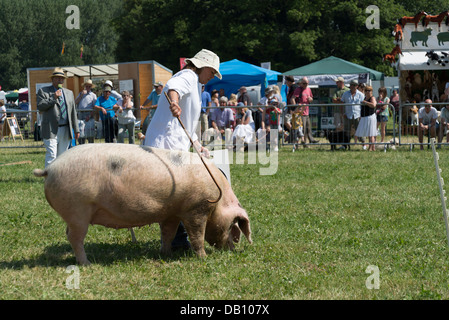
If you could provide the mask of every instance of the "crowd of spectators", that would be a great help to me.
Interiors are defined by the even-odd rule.
[[[295,150],[319,142],[312,134],[312,129],[309,113],[309,107],[314,98],[306,76],[296,83],[292,76],[287,76],[284,82],[287,86],[286,99],[284,100],[277,85],[268,86],[265,90],[264,95],[257,103],[252,102],[246,87],[242,86],[236,94],[232,94],[228,97],[224,94],[224,90],[215,90],[209,92],[202,88],[202,105],[200,120],[201,135],[203,146],[215,140],[224,141],[226,147],[242,150],[245,145],[255,143],[260,139],[265,138],[272,142],[274,151],[277,150],[278,138],[282,137],[288,143],[293,144]],[[380,142],[385,142],[386,126],[391,114],[389,107],[390,103],[395,109],[396,121],[399,113],[399,97],[395,89],[389,98],[385,87],[379,88],[377,96],[373,95],[372,88],[353,80],[346,86],[342,77],[337,77],[336,82],[337,88],[331,100],[333,104],[342,104],[342,106],[334,108],[334,121],[337,131],[342,131],[362,144],[363,149],[373,151],[377,136],[380,135]],[[127,91],[120,94],[114,90],[112,81],[106,81],[103,86],[102,94],[99,98],[91,91],[95,87],[90,79],[83,84],[83,91],[75,98],[82,132],[78,141],[81,145],[87,141],[92,143],[95,137],[104,137],[106,142],[124,142],[127,136],[129,143],[135,143],[135,125],[136,119],[131,95]],[[445,135],[449,144],[449,107],[442,109],[441,116],[431,104],[432,100],[426,100],[427,105],[417,110],[419,117],[418,135],[420,144],[426,134],[434,137],[438,134],[440,143]],[[163,88],[163,82],[155,82],[153,90],[139,108],[150,112],[142,120],[142,133],[138,136],[142,141],[147,128],[157,107]],[[98,110],[101,118],[100,129],[95,133],[94,110]],[[271,141],[270,135],[274,128],[278,131]]]

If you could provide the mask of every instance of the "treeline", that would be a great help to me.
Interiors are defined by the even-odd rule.
[[[236,59],[255,64],[270,61],[274,70],[283,72],[332,55],[393,75],[396,71],[381,59],[384,54],[390,52],[393,46],[392,30],[398,19],[405,15],[413,15],[421,10],[435,15],[449,8],[449,0],[381,0],[377,1],[365,0],[338,1],[334,0],[274,0],[270,1],[250,0],[234,1],[226,0],[69,0],[0,0],[0,84],[3,88],[12,89],[26,86],[26,69],[32,67],[60,66],[150,60],[155,60],[176,72],[179,68],[179,58],[192,56],[203,47],[217,52],[222,61]],[[366,22],[372,15],[365,10],[373,4],[379,8],[378,20],[380,29],[367,29]],[[66,8],[74,5],[79,8],[79,29],[68,29],[66,23],[73,24],[76,14]]]

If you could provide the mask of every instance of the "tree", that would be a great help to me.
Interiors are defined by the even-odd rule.
[[[57,1],[49,0],[18,0],[14,1],[0,0],[0,33],[4,36],[0,50],[0,83],[3,88],[15,89],[21,87],[25,87],[27,82],[26,68],[48,67],[92,64],[114,63],[118,36],[111,24],[121,10],[122,1],[118,0],[101,1],[91,0],[61,0]],[[70,15],[66,10],[69,5],[76,5],[79,9],[80,29],[67,29],[66,22]],[[81,49],[83,45],[83,55],[81,59]],[[64,45],[64,54],[61,53]]]
[[[370,4],[370,0],[358,1],[290,0],[263,2],[254,0],[238,1],[223,0],[219,2],[211,0],[198,1],[194,0],[163,1],[157,0],[126,0],[124,14],[115,24],[120,36],[117,54],[119,60],[124,61],[131,56],[135,60],[156,60],[175,71],[179,69],[178,58],[191,56],[201,49],[206,48],[215,51],[223,61],[235,58],[251,63],[258,63],[271,60],[273,69],[283,72],[307,63],[332,55],[376,69],[380,69],[390,75],[394,73],[393,69],[382,61],[382,56],[391,50],[393,43],[391,32],[398,18],[404,10],[402,6],[390,1],[379,0],[381,30],[367,30],[365,22],[368,17],[365,10]]]

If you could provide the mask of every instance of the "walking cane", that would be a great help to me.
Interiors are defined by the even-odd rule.
[[[216,203],[221,199],[222,195],[222,191],[216,180],[210,170],[199,151],[195,148],[193,141],[191,137],[185,127],[179,116],[177,118],[184,131],[188,137],[190,141],[190,142],[197,153],[208,172],[217,187],[219,191],[219,196],[217,200],[208,200],[209,203]],[[164,93],[170,105],[172,103],[166,91],[164,91]]]

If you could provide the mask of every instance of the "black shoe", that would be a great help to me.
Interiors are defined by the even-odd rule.
[[[172,252],[181,251],[189,251],[191,248],[191,244],[188,242],[184,244],[174,245],[173,244],[171,248]]]

